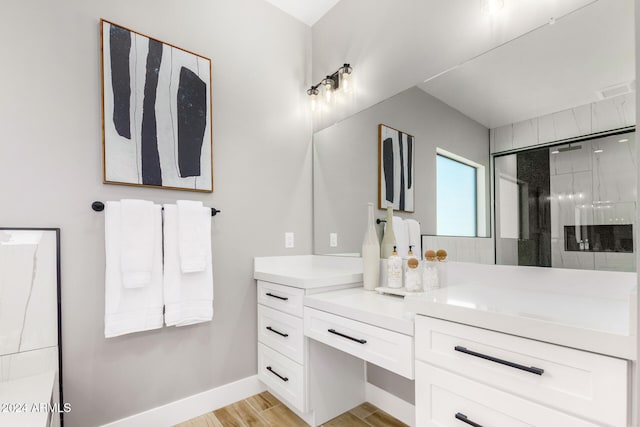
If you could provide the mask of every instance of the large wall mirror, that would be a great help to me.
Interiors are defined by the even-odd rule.
[[[413,136],[415,143],[415,209],[413,213],[397,212],[398,216],[419,220],[424,235],[462,235],[441,226],[455,212],[443,212],[439,207],[440,195],[448,190],[454,180],[439,172],[441,155],[459,163],[478,166],[483,175],[476,174],[476,192],[469,197],[475,197],[476,237],[488,236],[493,249],[497,234],[495,219],[501,209],[493,193],[493,160],[523,150],[546,149],[547,162],[559,160],[551,146],[563,147],[575,139],[588,138],[632,131],[635,124],[634,0],[600,0],[592,2],[446,72],[424,80],[412,87],[314,134],[314,254],[359,254],[366,226],[366,207],[368,202],[378,203],[378,125],[383,124]],[[604,256],[598,261],[555,263],[559,267],[609,269],[636,269],[623,262],[624,268],[615,267],[611,257]],[[635,211],[636,190],[634,178],[628,181],[608,180],[615,186],[624,186],[624,209]],[[518,260],[501,258],[498,247],[497,263],[518,264]],[[580,154],[577,150],[563,151],[562,158]],[[633,135],[624,149],[635,151]],[[554,236],[556,245],[565,245],[566,241]],[[588,201],[595,206],[606,200],[594,199]],[[555,191],[562,178],[553,178]],[[556,228],[564,233],[564,225],[551,224]],[[524,255],[522,265],[533,265]],[[560,257],[555,250],[547,258]],[[626,175],[635,177],[635,167]],[[377,216],[382,217],[385,213],[378,209]]]
[[[0,411],[0,426],[37,426],[56,427],[61,425],[63,412],[69,408],[62,404],[60,330],[60,284],[59,229],[28,229],[0,228],[0,401],[3,405]]]

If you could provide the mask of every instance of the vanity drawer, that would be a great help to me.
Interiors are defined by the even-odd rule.
[[[261,281],[257,281],[258,297],[258,303],[280,310],[298,317],[303,317],[303,303],[304,291],[303,289]]]
[[[416,425],[420,427],[460,427],[477,425],[488,427],[594,427],[598,425],[542,405],[537,404],[472,380],[454,374],[432,366],[424,362],[416,361]]]
[[[574,349],[423,316],[416,316],[416,358],[524,398],[612,426],[627,426],[627,361]]]
[[[414,378],[413,366],[414,362],[413,345],[413,337],[371,325],[311,308],[305,307],[304,314],[304,327],[305,335],[313,339],[382,367],[410,379]]]
[[[304,367],[261,343],[258,343],[258,378],[268,386],[274,393],[301,412],[305,412],[304,389]]]
[[[303,363],[304,336],[303,323],[302,319],[262,305],[258,305],[258,340],[297,362],[301,364]]]

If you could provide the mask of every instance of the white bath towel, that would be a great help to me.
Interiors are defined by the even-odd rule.
[[[201,207],[198,214],[198,223],[207,218],[207,223],[200,232],[206,236],[205,257],[206,264],[204,271],[187,273],[183,272],[180,265],[179,242],[178,207],[167,203],[164,207],[164,287],[165,309],[165,322],[167,326],[183,326],[212,320],[213,314],[213,282],[211,252],[211,212],[209,208]]]
[[[408,228],[406,222],[402,218],[397,216],[393,216],[393,229],[396,240],[396,250],[399,256],[404,259],[408,259],[409,241]]]
[[[120,266],[122,274],[122,285],[126,288],[136,288],[150,284],[153,259],[153,250],[155,237],[153,220],[154,210],[154,205],[151,201],[126,199],[121,201],[120,212],[121,219],[120,236]]]
[[[207,258],[210,251],[210,234],[206,230],[210,230],[211,222],[210,209],[204,208],[202,202],[194,201],[179,200],[176,202],[177,208],[178,234],[178,242],[180,266],[183,273],[200,272],[205,270],[207,263]],[[209,215],[203,216],[203,209],[207,211]]]
[[[423,257],[421,246],[421,232],[420,223],[413,219],[405,219],[408,229],[409,239],[409,243],[413,248],[414,256],[422,261]]]
[[[120,202],[106,202],[105,217],[105,337],[113,337],[130,333],[160,328],[163,324],[162,254],[162,219],[160,206],[154,205],[151,221],[154,234],[153,254],[150,281],[145,287],[133,288],[124,288],[122,281],[121,257],[122,251],[122,219]]]

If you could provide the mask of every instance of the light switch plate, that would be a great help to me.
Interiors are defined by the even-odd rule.
[[[294,248],[294,233],[292,232],[285,232],[285,248]]]
[[[330,247],[337,247],[338,245],[338,237],[337,233],[330,233]]]

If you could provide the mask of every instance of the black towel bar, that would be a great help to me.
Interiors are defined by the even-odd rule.
[[[97,212],[101,212],[104,210],[105,206],[103,202],[99,201],[94,201],[91,205],[92,209]],[[215,216],[219,213],[222,211],[215,208],[211,208],[211,216]]]

